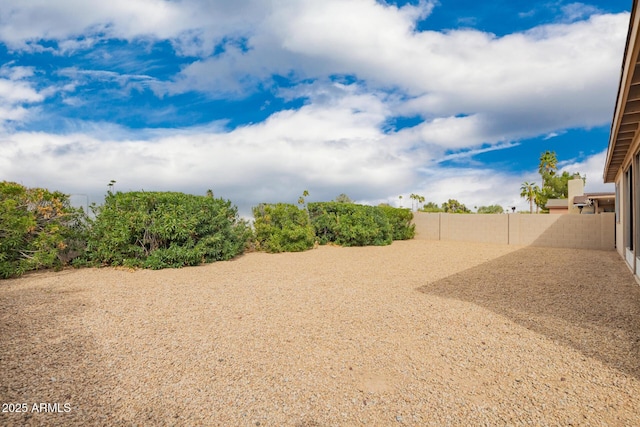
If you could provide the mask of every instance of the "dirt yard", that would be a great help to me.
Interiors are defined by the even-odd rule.
[[[380,247],[351,248],[325,247],[302,253],[272,255],[252,252],[235,260],[179,270],[147,271],[89,269],[31,274],[17,280],[0,281],[0,425],[45,425],[334,426],[585,425],[640,426],[640,288],[616,252],[556,249],[416,240]]]

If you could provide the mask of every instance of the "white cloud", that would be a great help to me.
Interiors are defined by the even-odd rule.
[[[150,80],[146,83],[159,95],[201,91],[216,97],[243,97],[261,85],[268,85],[273,73],[301,78],[323,79],[336,74],[356,75],[373,90],[396,89],[408,99],[395,107],[398,114],[421,115],[432,120],[430,127],[444,124],[435,120],[468,124],[472,121],[493,139],[479,141],[496,143],[509,139],[526,138],[570,128],[598,126],[609,121],[629,14],[596,15],[597,9],[578,3],[567,4],[563,11],[573,22],[541,26],[528,31],[500,37],[474,30],[457,30],[446,32],[416,31],[416,22],[425,19],[426,26],[435,2],[422,1],[418,4],[399,7],[370,0],[278,0],[266,1],[248,0],[235,2],[186,0],[179,3],[162,0],[117,0],[99,3],[74,0],[26,0],[0,10],[0,40],[15,48],[37,45],[43,39],[58,40],[61,51],[81,49],[106,38],[169,40],[181,54],[197,55],[202,57],[185,67],[170,83]],[[225,51],[215,56],[210,56],[215,46],[222,43]],[[456,120],[449,118],[466,114],[474,119]]]
[[[564,22],[501,37],[473,30],[416,31],[416,22],[428,18],[436,2],[425,1],[400,8],[372,0],[254,0],[226,1],[113,0],[106,2],[89,2],[82,0],[25,0],[0,7],[0,40],[13,50],[50,50],[48,41],[57,41],[57,54],[72,55],[107,39],[169,41],[180,55],[198,57],[165,83],[145,74],[121,74],[109,71],[68,68],[57,74],[69,78],[59,87],[42,88],[34,83],[38,70],[10,65],[0,67],[0,132],[4,121],[27,121],[30,111],[57,92],[68,106],[81,106],[88,101],[79,90],[90,81],[116,82],[124,91],[151,87],[158,96],[199,91],[214,97],[244,97],[258,86],[269,87],[273,73],[312,83],[279,90],[284,99],[306,98],[305,106],[272,114],[266,121],[225,132],[218,121],[208,129],[130,131],[111,124],[75,122],[66,124],[74,133],[59,135],[35,132],[5,133],[0,138],[0,178],[59,189],[71,193],[90,193],[94,201],[112,178],[120,189],[169,189],[203,193],[208,188],[244,207],[263,201],[294,201],[303,189],[309,189],[316,200],[330,200],[343,191],[356,200],[393,200],[402,192],[417,192],[438,203],[454,197],[471,207],[495,203],[527,209],[526,202],[518,198],[520,182],[538,177],[533,171],[514,175],[484,168],[445,168],[437,162],[513,146],[522,139],[544,135],[552,137],[566,129],[598,126],[610,121],[629,15],[593,15],[594,10],[577,2],[566,7]],[[601,180],[603,152],[566,167],[588,174],[587,190],[597,192]],[[421,116],[425,122],[395,133],[383,131],[389,119],[399,116]],[[357,85],[330,83],[333,75],[357,76]],[[224,52],[212,56],[217,45]],[[158,114],[172,114],[171,107]]]
[[[42,102],[45,98],[46,93],[38,92],[30,82],[25,80],[33,75],[33,69],[29,67],[25,67],[13,66],[11,64],[0,67],[0,130],[10,122],[20,122],[27,119],[33,106]]]
[[[404,194],[404,206],[408,208],[410,201],[408,194],[413,193],[425,196],[427,202],[431,201],[440,204],[451,198],[456,199],[471,209],[475,206],[497,204],[505,208],[515,206],[517,211],[529,211],[529,203],[524,199],[519,197],[521,184],[526,181],[540,184],[540,177],[537,170],[525,171],[518,173],[503,172],[493,169],[480,167],[472,168],[441,168],[437,166],[421,169],[424,179]],[[615,192],[613,184],[604,184],[602,178],[603,167],[606,155],[606,150],[587,157],[580,161],[576,161],[563,164],[560,170],[572,173],[578,172],[587,176],[585,192]],[[397,195],[388,199],[389,204],[400,205]]]
[[[0,179],[18,180],[27,185],[37,186],[46,183],[68,193],[88,193],[104,187],[109,180],[115,179],[123,190],[133,189],[162,190],[171,189],[202,193],[208,188],[213,188],[216,194],[231,198],[248,212],[249,205],[264,201],[294,200],[303,189],[309,189],[315,197],[330,197],[351,190],[355,198],[400,191],[411,179],[415,164],[401,149],[384,143],[387,136],[379,130],[384,117],[384,104],[373,96],[353,93],[322,105],[307,105],[298,110],[281,111],[262,123],[238,128],[231,132],[206,130],[176,131],[146,135],[145,139],[104,137],[114,133],[112,128],[96,128],[90,132],[62,135],[28,132],[9,134],[0,139],[0,147],[7,162],[2,169]]]
[[[86,48],[101,40],[108,38],[131,40],[145,37],[171,40],[181,54],[196,55],[206,55],[211,53],[217,42],[230,35],[241,35],[249,32],[259,18],[265,14],[265,3],[257,0],[238,0],[231,2],[224,0],[199,1],[195,0],[185,0],[178,2],[167,0],[113,0],[100,2],[80,0],[23,0],[2,5],[0,9],[0,40],[12,49],[39,51],[52,48],[42,45],[41,40],[58,41],[58,53],[67,53]]]
[[[606,157],[606,150],[592,155],[581,161],[577,161],[566,163],[561,165],[560,170],[572,173],[580,172],[583,176],[586,175],[586,179],[585,192],[614,192],[615,190],[614,184],[605,184],[603,178],[603,174]]]
[[[426,16],[433,6],[427,2],[408,11],[369,0],[282,2],[288,6],[275,9],[248,40],[248,50],[231,47],[218,56],[197,61],[183,69],[174,81],[158,91],[177,93],[193,90],[208,92],[216,96],[244,96],[260,83],[268,82],[272,74],[291,75],[295,78],[324,78],[337,74],[356,75],[372,90],[395,89],[405,100],[393,106],[395,113],[408,116],[421,115],[430,121],[425,125],[439,141],[447,137],[441,133],[458,132],[457,124],[481,130],[481,136],[466,139],[469,147],[482,142],[496,143],[507,140],[528,138],[572,128],[601,126],[609,121],[618,81],[619,67],[629,15],[594,15],[585,21],[541,26],[528,31],[500,37],[474,30],[458,30],[445,33],[415,30],[416,9]],[[457,144],[461,143],[459,138],[448,138]]]
[[[519,197],[521,183],[532,178],[535,174],[531,173],[519,174],[511,174],[485,168],[435,168],[425,172],[423,180],[404,196],[404,203],[405,207],[409,206],[408,194],[413,193],[423,195],[427,202],[434,202],[440,205],[450,199],[455,199],[464,204],[470,209],[477,207],[497,204],[506,209],[514,205],[519,210],[528,210],[528,203],[523,199]]]
[[[565,20],[572,22],[592,15],[601,12],[597,7],[578,2],[574,2],[563,6],[561,8]]]

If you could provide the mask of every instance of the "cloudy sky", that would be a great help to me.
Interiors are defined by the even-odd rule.
[[[232,200],[245,215],[259,202],[295,202],[304,189],[310,191],[309,201],[331,200],[343,192],[360,203],[387,203],[408,206],[411,192],[438,203],[454,197],[469,207],[496,204],[527,209],[529,204],[518,196],[522,181],[539,181],[537,166],[541,151],[556,150],[562,169],[586,174],[588,191],[613,190],[602,182],[602,172],[626,37],[631,0],[562,1],[386,0],[0,0],[0,179],[71,193],[76,203],[101,202],[110,180],[116,180],[115,190],[162,190],[204,194],[210,187],[216,195]]]

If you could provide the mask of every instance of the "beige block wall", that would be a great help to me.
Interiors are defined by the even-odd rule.
[[[615,213],[604,213],[597,215],[592,214],[555,216],[545,215],[514,215],[511,220],[510,235],[510,244],[523,245],[588,249],[613,250],[615,246]]]
[[[440,240],[440,214],[436,213],[432,213],[414,212],[413,222],[416,226],[416,234],[415,239],[428,240]]]
[[[442,240],[465,241],[519,245],[609,250],[613,250],[615,246],[615,213],[606,213],[595,215],[545,215],[509,214],[481,215],[416,213],[413,220],[416,225],[416,238],[430,240]]]
[[[509,215],[491,214],[468,215],[464,214],[441,214],[441,240],[466,241],[470,241],[488,243],[497,243],[508,244],[508,223]]]
[[[608,212],[596,215],[601,217],[601,248],[605,250],[615,250],[616,229],[615,220],[615,212]]]

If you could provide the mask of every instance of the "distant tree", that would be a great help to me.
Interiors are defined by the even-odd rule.
[[[425,212],[435,213],[440,212],[444,212],[444,210],[437,204],[433,202],[429,202],[425,204],[424,204],[420,211]]]
[[[536,214],[538,214],[541,208],[544,209],[546,205],[547,199],[545,197],[542,189],[538,188],[536,192],[535,191],[534,202],[536,205]]]
[[[425,197],[417,194],[413,194],[413,192],[410,196],[410,197],[412,200],[412,210],[417,210],[418,206],[419,208],[420,203],[422,203],[425,201]],[[415,206],[414,204],[415,201]]]
[[[304,207],[306,202],[306,200],[305,198],[309,196],[309,192],[306,190],[304,190],[302,194],[299,198],[298,200],[298,204]]]
[[[536,198],[535,202],[538,207],[544,207],[548,199],[561,198],[568,198],[568,181],[572,179],[579,178],[586,182],[586,176],[583,176],[579,173],[571,173],[564,171],[558,176],[557,169],[558,161],[555,151],[546,151],[540,155],[539,164],[539,173],[542,179],[542,188],[539,189],[539,193]]]
[[[583,179],[584,182],[586,182],[586,176],[584,177],[577,173],[572,174],[564,170],[561,175],[556,175],[548,178],[544,188],[548,194],[548,198],[568,198],[568,181],[572,179]]]
[[[342,203],[354,203],[352,199],[348,198],[350,197],[345,194],[346,193],[342,193],[334,199],[335,202]]]
[[[451,213],[469,213],[472,211],[466,207],[466,206],[455,199],[449,199],[448,201],[443,203],[442,206],[444,212]]]
[[[555,151],[548,151],[548,150],[541,154],[539,166],[539,172],[543,179],[543,186],[545,178],[546,177],[554,176],[557,170],[557,166],[558,160]]]
[[[539,187],[535,183],[531,182],[524,182],[521,186],[521,191],[520,196],[524,198],[530,203],[530,213],[533,213],[533,206],[535,199],[536,201],[536,196],[540,191]]]
[[[477,209],[477,213],[480,214],[500,214],[504,213],[504,210],[502,206],[498,205],[492,205],[488,206],[481,206]]]

